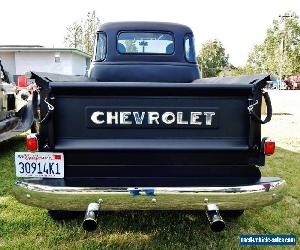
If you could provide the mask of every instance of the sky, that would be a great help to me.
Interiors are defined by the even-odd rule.
[[[181,23],[190,26],[194,33],[197,51],[201,46],[201,44],[210,39],[219,39],[222,43],[230,57],[229,61],[236,66],[241,66],[245,64],[250,50],[254,44],[261,43],[265,36],[267,28],[272,25],[272,20],[282,13],[291,10],[300,15],[300,0],[184,0],[147,0],[86,0],[82,1],[52,0],[28,0],[24,1],[10,0],[2,0],[0,6],[0,45],[24,45],[43,45],[49,47],[63,47],[67,26],[85,17],[88,12],[95,10],[102,23],[113,21],[161,21]]]

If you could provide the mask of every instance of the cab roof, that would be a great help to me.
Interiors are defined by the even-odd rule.
[[[155,22],[133,21],[127,22],[129,21],[125,22],[110,22],[100,25],[99,30],[97,31],[101,31],[105,32],[110,33],[110,32],[117,33],[122,30],[145,30],[150,31],[154,30],[165,31],[169,31],[173,33],[192,33],[192,31],[188,26],[180,24],[167,22]]]

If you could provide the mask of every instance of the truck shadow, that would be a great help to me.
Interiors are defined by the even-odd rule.
[[[193,210],[165,210],[161,211],[154,210],[150,211],[101,211],[98,218],[98,227],[96,231],[90,234],[102,233],[100,235],[110,234],[113,232],[124,233],[129,232],[135,233],[152,234],[154,233],[159,235],[162,233],[179,231],[196,231],[194,232],[205,231],[211,233],[205,212],[200,210],[197,211]],[[84,216],[84,212],[71,212],[52,215],[50,211],[50,216],[56,224],[65,225],[72,224],[75,220],[79,223],[83,221]],[[222,217],[230,226],[240,220],[240,218],[235,218],[225,214]]]
[[[24,135],[20,135],[11,139],[0,142],[0,164],[1,162],[2,157],[9,156],[11,156],[10,153],[13,154],[18,150],[25,150],[25,137]],[[8,154],[10,155],[7,155]]]

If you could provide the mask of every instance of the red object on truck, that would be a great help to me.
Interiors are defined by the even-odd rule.
[[[26,88],[27,86],[27,77],[26,79],[25,75],[21,75],[19,76],[18,77],[18,87],[21,88]]]

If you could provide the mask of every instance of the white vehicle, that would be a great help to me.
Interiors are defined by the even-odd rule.
[[[18,95],[18,88],[14,83],[10,83],[6,73],[0,59],[0,142],[6,140],[24,132],[30,129],[34,120],[33,105],[32,101],[30,101],[30,92],[25,89],[24,90],[20,90]]]

